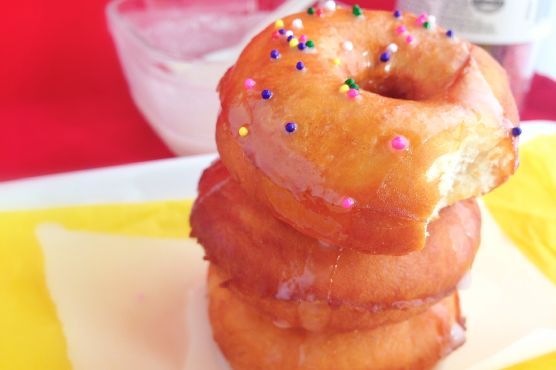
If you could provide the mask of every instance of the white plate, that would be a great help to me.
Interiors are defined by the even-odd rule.
[[[556,348],[556,289],[511,243],[500,231],[488,214],[484,212],[482,246],[474,264],[472,287],[462,292],[462,306],[468,324],[467,343],[439,365],[443,369],[494,369]],[[188,271],[194,271],[191,281],[203,282],[205,269],[199,248],[193,253],[189,241],[181,240],[162,242],[158,239],[132,238],[110,235],[97,235],[41,226],[38,232],[45,257],[47,279],[51,293],[55,299],[67,338],[87,338],[91,343],[94,334],[101,333],[98,326],[86,327],[81,317],[91,305],[81,306],[85,299],[79,295],[86,291],[91,302],[110,302],[116,307],[116,298],[103,296],[106,290],[90,288],[102,283],[94,279],[96,270],[91,267],[91,254],[102,249],[103,256],[98,261],[111,261],[109,265],[101,264],[106,269],[112,268],[122,281],[131,282],[145,291],[160,292],[172,281],[179,287],[177,279],[182,279],[172,259],[164,258],[164,253],[152,254],[152,250],[144,247],[152,244],[175,256],[175,260],[189,265]],[[197,181],[202,171],[216,156],[210,155],[168,160],[11,182],[0,185],[0,210],[44,208],[69,205],[193,198],[196,193]],[[211,340],[202,291],[190,284],[186,293],[198,303],[186,313],[186,323],[198,323],[185,328],[188,338],[194,338],[195,347],[188,352],[182,370],[198,370],[201,363],[204,370],[220,370],[226,367],[213,359],[218,358],[217,350]],[[88,368],[77,364],[109,358],[91,350],[102,346],[75,347],[81,341],[72,339],[68,347],[75,369]],[[524,123],[523,141],[544,133],[556,133],[556,124],[546,122]],[[173,268],[163,270],[174,273],[161,282],[143,276],[155,263],[170,264]],[[144,250],[145,256],[135,269],[128,269],[130,255],[118,248],[127,244],[134,251]],[[97,338],[101,344],[112,338],[118,326],[106,325],[104,335]],[[83,253],[87,245],[112,245],[108,248],[89,248],[89,252]],[[118,344],[127,349],[135,337]],[[163,294],[156,301],[162,304],[169,295]],[[105,351],[121,347],[104,346]],[[137,361],[137,356],[129,356],[129,361]],[[154,317],[152,311],[144,317]],[[80,262],[84,268],[75,268]],[[77,244],[82,248],[70,248]],[[138,345],[146,345],[137,339]]]

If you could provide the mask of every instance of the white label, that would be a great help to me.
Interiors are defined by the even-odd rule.
[[[435,15],[440,26],[452,29],[459,35],[475,43],[484,44],[511,44],[533,42],[545,33],[549,27],[549,23],[551,0],[452,0],[448,1],[428,0],[397,0],[397,6],[399,10],[417,13],[426,12],[431,15]]]

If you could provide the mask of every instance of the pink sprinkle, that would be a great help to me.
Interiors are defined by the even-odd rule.
[[[256,83],[253,79],[249,78],[244,81],[244,86],[246,89],[250,89],[254,87]]]
[[[349,197],[344,197],[341,202],[341,204],[344,209],[348,209],[352,208],[355,204],[355,200],[353,198]]]
[[[359,96],[359,91],[355,89],[350,89],[347,93],[347,95],[351,98],[357,98],[355,97]]]
[[[414,39],[412,35],[408,35],[406,38],[406,43],[411,44],[414,40]]]
[[[279,39],[281,35],[280,34],[278,31],[276,31],[272,33],[272,39],[274,40]]]
[[[402,34],[406,32],[407,30],[405,26],[403,25],[398,26],[395,30],[396,33],[398,34]]]
[[[306,42],[308,39],[309,38],[305,35],[301,35],[299,38],[299,41],[302,42]]]
[[[316,15],[320,17],[322,17],[324,13],[323,9],[319,8],[316,11]]]
[[[408,139],[403,136],[397,136],[392,139],[391,144],[392,148],[399,151],[403,150],[407,148],[409,144]]]
[[[423,22],[426,22],[427,18],[427,14],[426,13],[422,13],[417,19],[417,23],[421,25],[425,23]]]

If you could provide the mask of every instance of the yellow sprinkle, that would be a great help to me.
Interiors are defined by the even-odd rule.
[[[278,29],[283,28],[284,26],[284,21],[281,19],[280,19],[275,22],[275,28]]]
[[[341,59],[339,58],[335,58],[332,60],[333,64],[337,65],[341,64]]]
[[[289,43],[290,47],[295,47],[299,44],[299,40],[295,37],[291,39]]]
[[[238,132],[241,137],[244,137],[248,135],[249,133],[249,131],[247,127],[243,126],[239,128]]]
[[[347,84],[343,84],[343,86],[342,84],[339,90],[342,93],[346,93],[348,92],[350,88]]]

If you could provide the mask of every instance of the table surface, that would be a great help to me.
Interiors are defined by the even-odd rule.
[[[72,363],[85,368],[110,368],[111,353],[125,354],[134,351],[133,355],[120,357],[125,368],[139,368],[153,356],[159,357],[161,352],[152,350],[162,334],[167,345],[176,338],[162,329],[152,334],[153,321],[165,314],[170,321],[177,320],[175,314],[188,312],[188,323],[200,323],[185,326],[188,339],[194,337],[195,349],[183,354],[179,351],[183,346],[166,345],[164,356],[189,356],[184,369],[222,369],[212,362],[218,352],[211,337],[206,315],[203,286],[206,274],[202,260],[202,249],[194,247],[182,237],[187,235],[187,201],[168,201],[172,199],[193,198],[200,173],[213,158],[209,155],[176,159],[70,174],[64,174],[38,180],[29,179],[0,185],[0,209],[24,209],[30,212],[5,212],[0,222],[8,230],[15,230],[14,236],[7,245],[19,245],[20,249],[4,248],[5,260],[26,261],[22,248],[42,248],[45,263],[44,274],[29,274],[29,268],[18,271],[29,276],[44,276],[50,299],[57,305],[56,325],[63,325],[66,344],[70,348]],[[501,232],[488,212],[483,211],[482,247],[473,267],[472,287],[461,292],[462,306],[467,318],[467,343],[446,359],[438,369],[497,369],[513,362],[554,350],[556,334],[556,300],[555,289]],[[121,325],[123,312],[136,292],[158,304],[140,305],[135,313],[133,331]],[[521,138],[522,143],[537,135],[556,131],[555,124],[532,122]],[[34,311],[6,317],[22,320],[45,319],[39,303]],[[32,290],[5,289],[9,297],[36,295],[36,286],[32,284]],[[191,306],[183,307],[171,299],[187,293]],[[36,208],[73,205],[73,207],[37,211]],[[169,316],[166,304],[170,301],[173,307],[181,307]],[[25,348],[40,344],[40,335],[35,337]],[[37,244],[29,242],[28,234],[38,235]],[[122,202],[135,202],[133,206],[119,207]],[[98,261],[102,262],[103,274],[98,274]],[[186,284],[183,279],[191,279],[200,284]],[[112,289],[102,289],[109,279]],[[523,312],[529,312],[527,319],[520,319]],[[146,336],[152,345],[144,346]],[[181,304],[188,304],[186,299],[180,299]],[[104,346],[90,343],[111,343]],[[83,321],[84,315],[93,319]],[[128,233],[135,228],[138,234]]]
[[[104,10],[107,0],[91,0],[84,2],[64,0],[52,4],[38,0],[10,2],[4,12],[9,15],[0,25],[0,41],[9,52],[9,58],[4,58],[0,74],[3,87],[0,91],[0,181],[63,172],[174,157],[172,153],[157,136],[135,107],[130,97],[105,23]],[[531,92],[526,100],[522,118],[556,120],[556,82],[541,75],[536,75],[533,80]],[[392,10],[394,2],[390,0],[358,1],[363,6]],[[270,5],[278,0],[260,0],[263,5]]]

